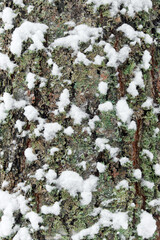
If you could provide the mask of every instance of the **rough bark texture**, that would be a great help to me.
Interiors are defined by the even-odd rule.
[[[158,206],[150,206],[149,201],[160,198],[160,183],[153,166],[160,163],[160,134],[154,131],[160,127],[160,113],[155,111],[160,105],[160,58],[158,33],[159,11],[159,0],[153,0],[153,7],[147,12],[137,12],[133,18],[119,13],[112,17],[109,11],[109,5],[100,6],[95,13],[92,4],[88,4],[83,0],[57,0],[52,3],[42,0],[24,0],[25,7],[21,7],[10,1],[2,1],[0,6],[1,12],[6,6],[11,8],[18,14],[14,19],[14,27],[0,34],[1,53],[8,54],[10,60],[17,65],[12,74],[6,70],[0,69],[0,91],[1,97],[6,92],[12,95],[17,101],[23,99],[39,111],[39,116],[49,123],[57,122],[65,128],[72,126],[75,132],[70,136],[64,134],[62,130],[57,133],[56,137],[49,141],[45,140],[40,129],[40,136],[36,136],[34,131],[37,127],[38,121],[28,121],[24,114],[24,108],[13,108],[8,111],[5,120],[1,121],[0,132],[1,136],[0,141],[1,154],[0,159],[0,179],[1,189],[12,194],[18,192],[25,197],[31,210],[37,213],[43,218],[43,222],[39,224],[39,229],[33,231],[29,228],[32,238],[36,240],[71,239],[74,234],[95,224],[100,218],[98,211],[96,215],[91,214],[95,208],[107,209],[113,213],[117,211],[129,213],[128,228],[115,229],[111,226],[101,226],[98,232],[92,239],[143,239],[137,232],[137,226],[140,222],[140,215],[143,210],[153,215],[158,227],[151,239],[160,239],[160,220]],[[44,164],[47,172],[49,168],[55,170],[58,177],[66,170],[75,171],[85,180],[91,175],[98,177],[97,189],[92,192],[92,201],[87,205],[81,205],[81,196],[79,192],[73,198],[66,189],[53,188],[49,193],[46,188],[46,180],[44,176],[37,181],[35,174],[38,169],[45,169]],[[76,26],[82,24],[103,29],[103,34],[96,40],[92,51],[84,52],[91,42],[84,42],[79,45],[79,51],[85,54],[88,59],[93,62],[96,55],[105,56],[100,65],[92,64],[86,65],[82,62],[74,64],[76,57],[72,48],[58,47],[54,48],[50,46],[54,40],[65,36],[65,32],[75,28],[64,23],[73,20]],[[29,39],[23,43],[21,57],[17,56],[10,51],[11,38],[15,28],[19,27],[25,19],[31,22],[44,23],[49,27],[45,35],[44,49],[32,51],[27,49],[33,42]],[[127,123],[122,122],[117,116],[115,107],[112,111],[103,112],[98,109],[99,104],[110,100],[114,106],[122,97],[127,97],[127,103],[134,111],[132,117],[136,124],[136,129],[129,129]],[[138,65],[142,63],[142,57],[145,50],[149,51],[151,55],[150,68],[142,70],[145,88],[137,88],[140,95],[133,97],[126,91],[134,76],[134,71]],[[96,44],[102,40],[108,42],[119,52],[124,45],[128,44],[131,50],[127,59],[116,68],[107,66],[108,58],[104,52],[104,46]],[[125,22],[137,30],[139,25],[143,26],[142,31],[150,35],[156,41],[149,45],[142,39],[140,44],[130,45],[130,41],[122,32],[117,30]],[[74,124],[73,120],[68,114],[73,103],[89,115],[79,124]],[[69,89],[70,103],[63,113],[55,114],[60,95],[65,88]],[[59,215],[50,214],[46,215],[41,213],[41,206],[53,204],[60,201],[61,210]],[[14,214],[15,223],[21,227],[27,227],[31,224],[18,209]],[[144,180],[154,183],[154,187],[150,189],[142,184],[142,179],[138,180],[133,176],[134,169],[140,169]],[[109,144],[115,154],[106,148],[100,150],[95,143],[97,138],[105,138],[109,140]],[[31,89],[27,88],[26,75],[29,71],[36,74],[35,88]],[[47,62],[51,57],[61,70],[62,75],[58,77],[51,74],[52,68]],[[24,153],[27,148],[32,148],[37,157],[35,161],[28,163]],[[109,90],[106,95],[99,94],[98,85],[101,81],[108,83]],[[100,121],[95,122],[95,128],[89,128],[88,121],[96,115],[100,116]],[[147,97],[153,98],[154,105],[145,108],[141,105],[146,101]],[[128,181],[129,188],[116,188],[117,184],[124,179]],[[25,121],[24,126],[19,133],[15,125],[17,120]],[[106,167],[104,172],[97,171],[97,163],[103,163]],[[153,154],[152,162],[147,154],[142,153],[145,148]],[[60,149],[52,156],[49,150],[55,146]],[[9,236],[5,236],[0,239],[13,239],[17,230]],[[119,161],[123,156],[131,160],[124,164]],[[45,87],[40,87],[41,77],[46,79]],[[34,5],[33,9],[29,14],[27,10],[28,5]],[[86,168],[77,164],[86,162]],[[8,185],[3,186],[4,180],[8,181]],[[86,235],[80,239],[90,239]],[[19,183],[24,183],[23,188]],[[24,186],[29,186],[27,191]]]

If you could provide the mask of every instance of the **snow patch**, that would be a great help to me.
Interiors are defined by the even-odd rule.
[[[70,27],[75,27],[75,25],[76,25],[74,21],[67,21],[69,22],[65,22],[64,24],[69,26]]]
[[[133,172],[133,176],[138,180],[140,180],[142,177],[142,173],[140,169],[134,169]]]
[[[62,68],[58,67],[59,66],[55,63],[53,63],[52,71],[51,72],[53,76],[58,76],[60,78],[62,76],[61,69]]]
[[[4,92],[3,97],[4,105],[6,110],[8,111],[14,108],[14,98],[13,100],[12,95],[8,94],[10,93]]]
[[[27,106],[24,108],[24,114],[28,121],[36,121],[38,117],[39,114],[36,108],[35,108],[31,105]]]
[[[105,171],[106,167],[103,163],[99,162],[97,162],[96,168],[97,168],[100,173],[106,172]]]
[[[9,7],[5,7],[2,12],[0,16],[0,19],[1,17],[4,24],[5,24],[4,29],[7,30],[11,29],[15,26],[13,24],[13,19],[18,15],[16,14],[15,14],[13,10]]]
[[[152,214],[149,213],[145,211],[144,210],[142,214],[141,212],[140,218],[140,222],[137,226],[137,231],[139,237],[140,235],[143,239],[147,239],[152,237],[155,232],[157,228],[155,219],[153,218]]]
[[[34,84],[36,80],[36,78],[35,80],[36,75],[30,72],[29,72],[26,77],[26,79],[27,85],[29,89],[33,89],[35,86],[35,84]]]
[[[2,188],[6,188],[9,184],[9,181],[4,180],[2,183]]]
[[[38,181],[43,180],[45,175],[45,173],[43,169],[38,169],[37,171],[36,169],[35,177]]]
[[[25,6],[23,2],[23,0],[13,0],[14,4],[21,6],[19,7],[24,7]]]
[[[151,44],[153,43],[153,39],[152,38],[149,34],[145,34],[144,32],[140,31],[135,31],[134,28],[129,25],[125,23],[126,24],[122,24],[117,30],[118,31],[122,31],[126,37],[132,41],[134,42],[131,42],[131,45],[135,45],[137,43],[141,44],[141,42],[140,38],[144,39],[145,43]]]
[[[29,13],[30,15],[30,13],[34,8],[34,6],[33,5],[29,5],[27,8],[28,15]]]
[[[155,175],[160,176],[160,164],[156,163],[158,164],[156,164],[153,166],[155,173]]]
[[[85,238],[83,237],[89,236],[89,238],[93,239],[95,235],[99,232],[101,227],[111,227],[116,230],[121,229],[127,229],[128,227],[128,214],[125,212],[119,212],[113,213],[108,210],[104,209],[105,210],[100,210],[100,218],[97,223],[93,224],[91,227],[84,229],[79,232],[72,235],[72,240],[80,240]]]
[[[57,186],[66,190],[70,193],[71,196],[75,197],[79,191],[81,194],[81,198],[82,196],[81,203],[83,205],[87,205],[91,202],[92,198],[92,191],[94,191],[97,185],[98,178],[92,175],[90,175],[88,179],[84,180],[83,179],[79,174],[73,171],[63,171],[57,180],[55,180],[55,182],[57,185]]]
[[[42,223],[43,221],[42,217],[41,217],[36,213],[32,211],[30,212],[28,212],[25,216],[26,219],[30,219],[29,220],[33,229],[37,231],[39,228],[39,223]]]
[[[149,205],[153,207],[160,206],[160,197],[159,199],[155,199],[149,202]]]
[[[126,123],[124,122],[130,122],[131,117],[133,113],[133,110],[130,108],[129,107],[127,102],[125,98],[122,98],[117,102],[116,107],[117,115],[122,121],[122,122]]]
[[[150,63],[149,63],[152,57],[151,56],[149,51],[147,50],[145,50],[142,58],[143,63],[142,63],[141,67],[146,70],[148,70],[150,66]]]
[[[118,53],[109,43],[106,43],[104,48],[104,52],[106,52],[107,57],[109,60],[107,64],[108,67],[112,67],[117,68],[120,64],[124,63],[129,56],[129,54],[131,50],[128,45],[124,45],[123,48],[122,47]]]
[[[60,209],[61,209],[59,205],[60,203],[59,202],[55,202],[53,205],[49,206],[43,205],[41,208],[41,212],[44,214],[53,214],[57,216],[60,214]]]
[[[96,55],[95,59],[94,57],[94,61],[93,64],[97,65],[101,65],[103,61],[105,58],[105,57],[99,55]]]
[[[95,142],[96,147],[100,148],[99,149],[99,152],[102,152],[105,148],[106,150],[106,144],[110,141],[108,139],[104,138],[97,138]]]
[[[54,147],[53,146],[50,150],[50,155],[54,156],[54,153],[60,150],[58,149],[60,148]]]
[[[22,227],[22,229],[21,227],[15,236],[14,236],[13,240],[32,240],[32,238],[30,234],[29,233],[28,228],[24,227]]]
[[[21,195],[17,196],[17,194],[11,194],[7,191],[4,191],[0,190],[0,209],[2,216],[1,215],[0,228],[0,237],[3,238],[9,237],[9,236],[17,231],[14,227],[15,221],[14,212],[17,212],[19,209],[22,214],[26,214],[26,213],[29,209],[29,208],[26,204],[27,202],[24,197],[24,196]]]
[[[53,181],[57,178],[57,174],[53,169],[49,169],[45,176],[47,181],[47,184],[51,184],[55,182]]]
[[[82,63],[86,66],[90,65],[92,62],[93,61],[88,60],[85,54],[84,54],[79,51],[78,52],[77,57],[74,62],[75,64],[79,64]]]
[[[0,69],[5,70],[3,71],[9,70],[10,73],[13,73],[14,69],[16,66],[17,65],[13,63],[9,58],[7,54],[0,53]]]
[[[146,149],[143,149],[142,154],[142,155],[146,155],[150,160],[152,162],[154,157],[153,153]]]
[[[28,40],[30,37],[34,43],[30,45],[29,50],[39,50],[44,48],[43,44],[44,40],[45,42],[44,35],[48,28],[45,24],[29,22],[30,21],[25,21],[25,22],[21,24],[21,26],[15,29],[12,35],[12,39],[10,47],[11,52],[19,57],[20,57],[22,50],[22,46],[23,42]]]
[[[59,102],[56,102],[56,104],[58,107],[58,111],[61,113],[65,111],[64,108],[70,104],[69,95],[69,90],[68,89],[64,89],[62,93],[60,95]]]
[[[64,129],[64,133],[69,136],[71,136],[74,132],[73,128],[70,126]]]
[[[102,28],[97,28],[88,26],[84,24],[83,24],[76,26],[74,29],[67,32],[65,33],[69,35],[61,38],[56,39],[51,45],[51,46],[55,48],[55,47],[59,46],[67,48],[70,47],[74,50],[75,53],[78,53],[79,48],[79,44],[82,42],[85,43],[91,40],[92,45],[94,42],[95,44],[95,40],[99,38],[98,37],[102,35]]]
[[[116,186],[117,191],[118,190],[122,188],[127,189],[129,188],[128,181],[124,179],[125,180],[120,181]]]
[[[5,120],[5,119],[7,116],[7,114],[4,103],[0,103],[0,122],[4,120]]]
[[[108,90],[108,83],[101,81],[98,86],[98,89],[101,94],[106,95]]]
[[[24,108],[26,104],[26,101],[24,100],[17,101],[14,99],[13,99],[12,95],[8,94],[10,93],[4,92],[3,97],[0,98],[0,100],[4,101],[1,103],[0,104],[0,121],[2,121],[6,118],[8,114],[7,112],[15,108],[19,108],[18,109],[22,107]]]
[[[122,166],[125,165],[125,164],[130,162],[129,158],[125,157],[121,157],[119,160],[119,161]]]
[[[25,124],[25,122],[20,120],[17,120],[15,126],[13,127],[17,128],[19,133],[22,132],[22,129]]]
[[[113,110],[113,104],[109,101],[104,102],[106,103],[99,104],[98,109],[99,111],[104,112],[110,111]]]
[[[76,165],[83,168],[83,170],[86,170],[87,169],[86,164],[87,164],[86,161],[83,161],[79,163]]]
[[[33,153],[32,148],[27,148],[24,152],[25,158],[26,156],[27,161],[32,162],[36,160],[37,160],[37,155]]]
[[[138,67],[134,72],[134,77],[131,83],[130,82],[128,89],[127,87],[127,92],[129,93],[134,97],[135,97],[139,94],[136,88],[138,85],[140,88],[144,88],[145,87],[144,82],[142,76],[142,72]]]
[[[128,129],[131,130],[135,130],[136,131],[137,130],[137,126],[135,121],[131,121],[128,126]]]
[[[69,115],[73,120],[74,118],[74,122],[75,126],[77,124],[81,124],[82,120],[88,118],[88,114],[81,110],[80,108],[73,104],[71,107],[69,114]]]
[[[148,188],[148,189],[152,190],[155,185],[154,183],[146,180],[142,179],[141,185]]]
[[[70,195],[74,197],[76,196],[77,192],[82,192],[83,186],[83,179],[78,173],[71,171],[63,171],[57,181],[57,185],[62,188],[67,189],[65,190],[69,191]]]
[[[94,130],[95,128],[95,122],[101,121],[100,120],[100,118],[96,115],[91,119],[89,120],[88,124],[91,130]]]
[[[45,137],[46,141],[49,141],[56,137],[56,133],[60,131],[62,128],[62,127],[59,123],[55,122],[56,123],[45,123],[44,126],[44,139]]]
[[[153,99],[149,97],[147,97],[147,100],[141,105],[143,108],[147,108],[148,109],[152,107],[153,105]]]
[[[144,11],[148,12],[149,9],[152,8],[152,1],[150,0],[140,0],[142,1],[136,0],[87,0],[87,4],[94,4],[94,11],[95,11],[102,5],[110,4],[110,12],[111,16],[115,16],[118,12],[121,12],[122,14],[127,12],[127,13],[130,17],[134,17],[136,12]],[[121,5],[124,5],[124,7],[121,11],[120,9]]]

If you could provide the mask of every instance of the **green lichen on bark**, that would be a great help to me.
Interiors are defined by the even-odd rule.
[[[101,226],[99,232],[92,237],[92,239],[135,239],[139,240],[143,239],[137,232],[137,226],[140,222],[140,215],[143,210],[152,214],[157,224],[157,230],[150,239],[160,239],[160,227],[159,212],[156,207],[152,207],[148,204],[151,200],[160,198],[159,187],[159,176],[155,175],[153,165],[160,163],[160,132],[155,135],[155,129],[159,128],[160,116],[153,107],[143,109],[142,105],[150,96],[153,100],[154,106],[157,110],[160,102],[160,74],[159,69],[160,55],[158,49],[159,35],[156,30],[158,23],[159,2],[154,0],[152,9],[147,12],[139,12],[132,18],[126,14],[119,13],[115,16],[111,16],[109,5],[102,5],[94,12],[93,7],[82,0],[72,1],[54,1],[54,5],[48,1],[34,1],[24,0],[25,7],[18,6],[11,1],[1,1],[0,12],[5,7],[10,7],[18,14],[14,20],[14,28],[0,33],[1,51],[9,56],[17,66],[12,74],[0,69],[0,90],[2,95],[6,92],[12,95],[16,101],[23,99],[38,110],[39,116],[49,122],[57,122],[65,128],[72,126],[75,132],[70,136],[64,134],[62,128],[53,140],[45,141],[42,128],[37,136],[35,132],[39,121],[30,121],[25,117],[23,108],[8,110],[6,119],[0,124],[0,142],[1,156],[0,182],[3,190],[14,194],[19,183],[23,182],[25,186],[30,186],[28,191],[21,189],[21,193],[29,200],[29,207],[43,218],[43,223],[40,223],[40,229],[36,231],[30,231],[32,238],[36,240],[54,239],[58,233],[61,239],[71,240],[74,234],[90,227],[100,220],[100,212],[94,215],[92,211],[99,208],[108,210],[113,213],[120,211],[128,213],[128,229],[121,228],[116,229],[111,226]],[[67,190],[54,188],[47,192],[45,176],[39,180],[35,178],[36,170],[41,169],[46,165],[45,174],[50,168],[54,169],[59,177],[64,170],[76,171],[85,181],[91,175],[98,177],[98,184],[96,190],[92,192],[92,201],[87,205],[82,206],[80,191],[75,197],[71,196]],[[85,52],[86,58],[93,62],[87,66],[83,62],[75,63],[76,55],[72,48],[62,47],[51,47],[54,40],[58,38],[65,37],[66,31],[71,31],[75,27],[64,23],[73,20],[75,25],[86,24],[93,27],[100,27],[104,30],[102,36],[95,40],[92,51]],[[44,37],[44,49],[34,51],[27,49],[34,42],[30,39],[23,43],[22,53],[19,58],[11,52],[9,47],[12,39],[12,32],[21,25],[24,20],[43,23],[49,27]],[[139,95],[135,98],[128,93],[127,89],[134,76],[134,72],[138,65],[142,64],[142,58],[145,50],[149,51],[151,55],[150,67],[146,70],[142,69],[145,86],[144,88],[138,88]],[[132,48],[128,58],[116,68],[107,66],[108,58],[105,53],[103,43],[98,45],[100,41],[109,42],[118,53],[124,45],[128,44]],[[151,44],[147,44],[143,39],[140,44],[130,45],[130,40],[116,29],[124,23],[128,24],[138,31],[140,23],[143,27],[143,32],[150,35],[155,41]],[[137,129],[129,129],[127,123],[121,122],[116,113],[115,105],[122,97],[127,97],[128,106],[134,110],[132,119],[137,125]],[[55,114],[60,95],[65,87],[70,91],[70,103],[62,113]],[[73,118],[68,114],[73,103],[89,115],[80,124],[75,124]],[[58,216],[51,214],[46,215],[41,213],[42,205],[53,205],[56,201],[60,201],[61,211]],[[96,138],[107,138],[112,147],[112,152],[118,147],[117,153],[112,155],[110,149],[105,148],[101,151],[95,144]],[[135,179],[132,172],[137,168],[141,170],[143,179],[154,183],[154,187],[150,189],[141,185],[141,180]],[[26,148],[32,148],[37,157],[36,161],[27,164],[24,152]],[[15,224],[26,227],[31,223],[25,219],[18,210],[15,214],[16,218]],[[29,71],[36,75],[35,87],[30,90],[27,85],[26,75]],[[114,106],[113,111],[105,112],[99,110],[98,105],[110,100]],[[52,75],[52,66],[46,62],[51,58],[61,69],[62,76]],[[102,81],[108,83],[108,94],[102,95],[98,90],[98,84]],[[100,116],[100,121],[95,122],[95,128],[89,128],[88,121],[96,115]],[[23,127],[24,135],[15,128],[17,119],[25,122]],[[117,184],[124,179],[128,180],[129,187],[116,189]],[[91,41],[79,44],[79,51],[83,52],[90,46]],[[104,60],[99,64],[93,64],[94,59],[97,55],[104,56]],[[153,162],[143,153],[143,149],[148,149],[153,155]],[[103,163],[106,167],[104,172],[97,171],[97,163]],[[126,156],[131,161],[123,164],[113,158],[121,159]],[[60,149],[51,156],[50,152],[51,147],[56,147]],[[1,239],[11,240],[15,236],[16,230],[12,235]],[[27,10],[28,5],[34,5],[33,9],[29,14]],[[40,87],[42,77],[46,79],[44,87]],[[9,184],[6,188],[2,186],[4,180],[8,180]],[[86,167],[77,165],[86,161]],[[89,234],[80,239],[90,239]]]

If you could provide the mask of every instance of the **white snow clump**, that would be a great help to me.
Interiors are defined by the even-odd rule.
[[[49,141],[56,137],[56,133],[62,129],[62,127],[59,123],[55,122],[56,123],[45,123],[44,126],[44,138],[47,140],[45,141]]]
[[[131,117],[133,113],[133,110],[130,108],[129,107],[127,102],[125,98],[122,98],[117,102],[116,107],[117,115],[122,121],[122,122],[126,123],[124,122],[130,122]]]
[[[88,114],[81,110],[80,108],[73,104],[71,107],[69,114],[69,115],[74,121],[75,126],[77,124],[81,124],[82,120],[88,118]]]
[[[108,83],[101,81],[98,86],[98,89],[101,94],[106,95],[108,90]]]
[[[45,42],[44,35],[48,28],[45,24],[29,22],[30,21],[25,21],[25,22],[21,24],[21,26],[15,29],[12,35],[12,39],[10,47],[11,52],[19,57],[20,57],[22,50],[22,46],[23,42],[28,40],[30,37],[34,43],[30,45],[29,50],[39,50],[44,48],[43,44],[44,40]]]
[[[142,214],[141,212],[140,221],[140,222],[137,227],[137,232],[139,236],[143,237],[143,239],[146,239],[151,238],[156,230],[157,226],[156,227],[156,222],[152,215],[152,214],[149,213],[145,211],[144,210]]]
[[[107,66],[117,68],[120,64],[124,63],[129,56],[129,54],[131,50],[129,46],[128,45],[124,45],[123,48],[122,47],[118,53],[109,43],[106,43],[104,49],[105,54],[106,52],[107,57],[109,60],[107,64]]]
[[[56,215],[56,216],[60,214],[60,209],[61,209],[59,205],[60,203],[59,202],[55,202],[54,204],[50,206],[44,205],[41,207],[41,212],[44,214],[52,214]]]
[[[98,178],[92,175],[90,175],[88,179],[84,180],[83,179],[79,174],[73,171],[63,171],[57,180],[55,180],[55,182],[57,185],[57,186],[66,190],[70,193],[71,196],[75,197],[79,191],[81,193],[82,201],[81,199],[81,204],[83,205],[87,205],[91,202],[92,198],[92,191],[94,191],[97,185]]]
[[[68,89],[64,89],[62,93],[61,92],[59,100],[60,101],[56,102],[56,104],[58,107],[58,111],[61,113],[65,111],[64,108],[69,105],[70,102],[69,97],[69,90]]]
[[[0,19],[1,17],[4,24],[5,24],[4,29],[7,30],[12,29],[14,27],[13,24],[13,19],[18,15],[16,14],[15,14],[13,10],[9,7],[5,7],[1,13],[0,11]]]
[[[67,32],[65,33],[70,35],[60,38],[56,39],[51,45],[53,47],[61,46],[66,48],[70,47],[75,51],[73,52],[78,53],[79,48],[79,44],[82,42],[85,43],[91,40],[92,45],[98,37],[102,35],[102,28],[91,27],[86,25],[87,24],[83,24],[76,26],[74,29]]]
[[[33,153],[32,148],[27,148],[24,152],[24,154],[28,162],[31,162],[37,160],[37,155]]]
[[[13,63],[9,58],[7,54],[0,53],[0,69],[4,70],[6,70],[4,71],[9,70],[10,73],[13,73],[14,69],[16,66],[17,65]]]

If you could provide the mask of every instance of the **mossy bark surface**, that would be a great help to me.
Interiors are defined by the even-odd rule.
[[[35,131],[39,121],[28,121],[24,114],[24,108],[15,108],[8,111],[5,120],[0,123],[0,179],[1,189],[12,194],[18,191],[28,200],[28,204],[31,209],[44,219],[39,225],[39,230],[29,232],[34,240],[71,239],[73,235],[96,224],[100,217],[99,213],[92,214],[94,209],[106,209],[113,213],[117,211],[128,213],[128,228],[115,229],[111,226],[101,226],[99,232],[92,237],[96,240],[105,239],[143,239],[137,232],[137,226],[140,222],[140,215],[144,210],[151,214],[156,221],[157,228],[154,234],[150,239],[160,239],[160,219],[158,207],[149,205],[152,200],[160,198],[160,187],[159,176],[155,174],[154,165],[160,164],[160,132],[154,129],[160,129],[160,112],[157,110],[160,104],[160,62],[159,39],[160,32],[157,31],[159,22],[160,5],[158,0],[152,0],[153,6],[148,12],[143,11],[136,13],[134,17],[119,13],[111,17],[109,5],[102,5],[94,12],[93,4],[88,4],[83,0],[57,0],[53,2],[38,0],[24,0],[25,7],[20,7],[12,2],[3,0],[0,5],[0,12],[6,7],[12,8],[17,15],[14,19],[14,28],[7,30],[0,34],[0,42],[1,52],[8,55],[11,60],[17,65],[13,73],[0,69],[0,93],[2,97],[6,91],[17,101],[24,99],[31,105],[38,110],[39,116],[47,122],[57,122],[65,128],[72,126],[75,132],[70,136],[59,131],[54,139],[46,141],[42,134],[36,136]],[[65,189],[54,188],[47,192],[45,177],[37,181],[35,174],[38,169],[43,169],[46,163],[46,169],[54,169],[59,177],[64,170],[77,172],[85,180],[91,175],[98,177],[96,190],[92,192],[92,201],[87,205],[82,205],[80,192],[74,197]],[[64,24],[69,21],[73,21],[75,25],[86,24],[91,27],[102,28],[103,34],[94,42],[92,51],[85,52],[92,42],[82,42],[79,46],[79,51],[84,53],[92,63],[86,66],[83,62],[75,64],[76,56],[72,48],[58,47],[50,47],[54,40],[65,36],[65,32],[73,30],[74,26]],[[34,42],[30,39],[23,43],[21,56],[18,57],[10,51],[13,31],[25,21],[47,24],[48,29],[45,35],[44,48],[40,50],[28,50],[29,46]],[[114,107],[121,98],[127,98],[128,105],[133,111],[132,119],[136,124],[136,129],[129,129],[127,123],[122,122],[117,115],[115,106],[111,111],[105,112],[99,110],[98,106],[107,101],[111,101]],[[145,87],[137,88],[139,93],[135,98],[126,91],[134,76],[134,71],[138,65],[142,64],[142,58],[145,50],[151,54],[150,67],[142,70]],[[129,45],[131,50],[127,59],[116,68],[107,66],[108,59],[104,51],[104,45],[96,44],[101,41],[109,42],[118,53],[124,45]],[[147,44],[142,37],[141,44],[130,45],[130,41],[122,32],[116,30],[124,23],[128,24],[137,30],[139,25],[143,26],[142,31],[153,38],[152,44]],[[55,114],[60,95],[65,88],[69,89],[70,103],[62,113]],[[75,124],[69,113],[72,103],[89,115],[79,124]],[[56,201],[60,202],[61,210],[58,216],[51,214],[45,215],[41,213],[42,205],[53,205]],[[97,138],[106,138],[116,155],[112,154],[110,150],[105,149],[101,150],[95,144]],[[18,210],[15,214],[15,224],[26,228],[30,223]],[[154,183],[154,188],[143,186],[142,181],[135,178],[133,174],[135,169],[140,169],[144,180]],[[29,89],[26,82],[26,75],[28,71],[36,75],[35,88]],[[61,70],[61,76],[52,76],[52,67],[47,62],[51,57]],[[36,161],[28,163],[24,153],[27,148],[32,148],[37,157]],[[106,95],[102,95],[98,90],[98,86],[101,81],[106,82],[109,89]],[[89,128],[88,121],[96,115],[101,119],[95,123],[94,128]],[[141,107],[148,97],[153,98],[153,104],[150,108]],[[116,188],[117,184],[124,179],[128,182],[129,188]],[[15,125],[17,120],[25,122],[23,129],[20,133]],[[104,60],[99,65],[94,64],[94,60],[97,55],[104,56]],[[103,163],[106,171],[100,172],[97,168],[97,163]],[[118,160],[125,156],[129,161],[125,164],[120,164],[120,160],[115,161],[115,156]],[[153,155],[152,161],[142,150],[148,149]],[[60,150],[53,155],[49,154],[52,147],[56,147]],[[13,239],[16,233],[0,238],[7,240]],[[26,191],[20,187],[19,183],[23,183],[30,190]],[[35,6],[29,14],[26,8],[30,5]],[[42,78],[46,79],[45,85],[40,87]],[[85,167],[79,166],[78,163],[86,163]],[[2,186],[3,181],[8,181],[8,185]],[[86,234],[83,239],[91,239]],[[4,23],[0,20],[3,28]]]

